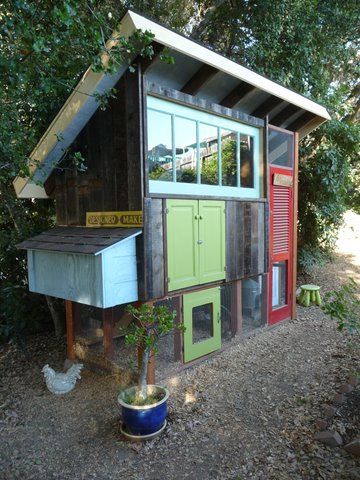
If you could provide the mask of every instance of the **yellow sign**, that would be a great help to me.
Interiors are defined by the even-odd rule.
[[[292,187],[293,185],[293,178],[292,176],[275,173],[274,176],[273,181],[273,185],[288,187]]]
[[[125,211],[121,212],[86,212],[86,226],[89,227],[128,227],[126,228],[141,227],[142,225],[142,211]]]

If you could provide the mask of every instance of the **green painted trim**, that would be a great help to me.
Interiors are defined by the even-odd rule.
[[[210,353],[221,348],[221,335],[220,302],[220,287],[213,288],[187,294],[183,296],[183,306],[184,324],[186,328],[184,335],[184,361],[188,362],[195,359]],[[192,311],[194,307],[211,303],[213,307],[213,337],[194,344],[193,339]]]

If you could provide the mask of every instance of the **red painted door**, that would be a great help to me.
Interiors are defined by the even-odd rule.
[[[291,316],[291,301],[292,293],[291,289],[292,269],[292,233],[293,229],[292,220],[293,193],[292,180],[292,170],[274,166],[270,166],[270,263],[269,286],[269,324],[273,324]]]

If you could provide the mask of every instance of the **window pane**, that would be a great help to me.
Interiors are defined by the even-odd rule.
[[[247,135],[241,134],[240,137],[240,183],[241,187],[250,188],[254,188],[254,156],[253,137]]]
[[[212,126],[200,123],[199,126],[200,148],[201,179],[201,184],[218,185],[218,131],[217,127]]]
[[[175,117],[175,140],[176,162],[176,174],[177,182],[192,183],[196,183],[197,179],[196,170],[197,164],[197,149],[196,126],[196,121],[186,119],[179,117]]]
[[[148,109],[148,158],[149,176],[150,180],[172,181],[172,136],[171,115]]]
[[[274,165],[293,168],[293,156],[294,152],[293,135],[278,131],[270,128],[269,131],[269,162]]]
[[[237,144],[237,133],[232,131],[221,129],[221,155],[222,177],[222,185],[229,186],[237,186],[237,160],[236,156]]]
[[[258,277],[242,280],[242,329],[243,333],[247,333],[265,324],[266,322],[266,318],[262,318],[262,296],[267,294],[263,286],[262,276],[258,276]]]
[[[213,337],[213,307],[212,303],[197,306],[192,309],[192,321],[193,330],[192,332],[193,338],[192,340],[194,344],[205,340],[209,338]]]
[[[279,308],[286,305],[286,261],[281,261],[283,262],[278,262],[273,264],[272,271],[272,308]]]

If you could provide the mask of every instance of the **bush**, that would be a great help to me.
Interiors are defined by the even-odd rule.
[[[360,290],[358,285],[351,277],[347,283],[343,285],[337,290],[325,293],[324,300],[323,311],[333,319],[337,320],[339,331],[345,330],[351,333],[360,333]]]

